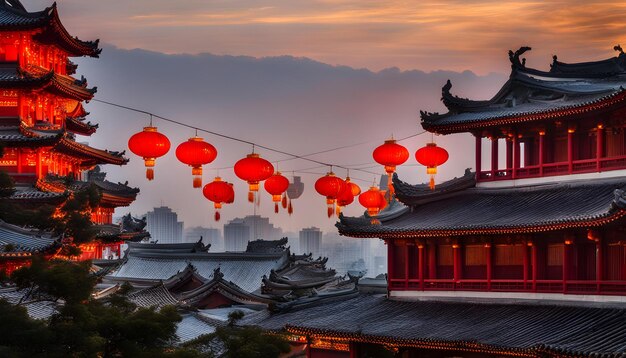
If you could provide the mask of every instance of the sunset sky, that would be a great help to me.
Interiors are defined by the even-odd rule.
[[[478,73],[506,70],[506,64],[501,61],[507,50],[529,44],[534,50],[528,57],[547,67],[551,55],[557,53],[563,61],[586,60],[608,55],[612,46],[624,40],[626,32],[626,3],[622,1],[491,1],[461,0],[457,1],[341,0],[277,0],[261,1],[239,0],[187,0],[183,1],[161,0],[62,0],[59,5],[64,22],[74,33],[86,38],[97,38],[124,49],[140,48],[166,53],[203,53],[261,56],[291,55],[307,57],[330,64],[339,64],[376,70],[394,66],[404,69],[418,69],[426,71],[444,69],[460,71],[469,69]],[[28,0],[24,2],[32,11],[50,5],[50,0]]]
[[[85,75],[90,86],[98,86],[96,98],[139,108],[203,128],[238,137],[300,155],[345,145],[364,143],[363,145],[315,156],[314,159],[382,173],[382,168],[373,163],[371,151],[393,133],[397,137],[420,133],[419,110],[446,111],[440,101],[441,88],[448,78],[453,84],[452,93],[482,100],[495,94],[507,78],[511,66],[506,51],[528,44],[533,50],[525,54],[528,66],[547,69],[555,53],[562,62],[587,61],[612,57],[614,44],[626,45],[626,4],[620,2],[551,2],[449,1],[448,2],[415,1],[321,0],[248,1],[64,0],[58,3],[61,18],[70,33],[84,40],[101,39],[103,53],[99,59],[74,59],[79,65],[78,75]],[[193,131],[162,122],[155,122],[172,139],[172,152],[157,161],[156,181],[148,182],[144,179],[143,161],[129,153],[131,160],[125,167],[105,166],[111,181],[128,181],[142,193],[131,207],[118,209],[117,214],[142,214],[164,203],[179,213],[186,226],[220,226],[234,217],[254,213],[253,207],[245,200],[246,186],[229,169],[218,174],[236,185],[236,203],[223,209],[223,222],[212,223],[213,209],[197,189],[192,189],[189,169],[174,159],[174,147],[194,134]],[[326,218],[324,199],[313,191],[313,182],[329,169],[297,159],[280,163],[279,169],[287,174],[298,171],[306,185],[305,194],[294,204],[297,210],[291,218],[284,213],[275,216],[267,195],[258,211],[287,230],[316,226],[332,232],[335,220]],[[127,149],[127,139],[148,123],[146,116],[92,102],[85,106],[91,113],[88,119],[101,125],[91,138],[78,136],[95,147],[119,150]],[[474,166],[473,139],[468,134],[435,138],[438,144],[448,148],[451,160],[440,168],[439,181],[462,175],[465,169]],[[249,146],[200,133],[218,148],[218,159],[205,168],[205,183],[251,151]],[[397,169],[402,179],[413,184],[427,181],[424,168],[417,165],[412,155],[408,163]],[[402,142],[413,153],[431,139],[427,134]],[[352,170],[351,175],[365,190],[377,176]],[[30,11],[42,10],[50,1],[28,0],[23,3]],[[260,151],[264,157],[276,163],[286,157],[272,152]],[[360,216],[364,209],[355,203],[344,212]]]

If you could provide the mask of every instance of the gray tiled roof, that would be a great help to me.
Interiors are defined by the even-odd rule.
[[[47,11],[46,10],[38,12],[28,13],[24,12],[19,9],[13,9],[8,6],[4,4],[0,6],[0,28],[26,27],[30,27],[40,25],[48,19]]]
[[[8,302],[15,305],[22,301],[20,305],[26,308],[29,316],[34,319],[47,319],[57,312],[60,305],[61,304],[50,301],[38,301],[26,299],[22,300],[25,294],[25,292],[17,290],[18,289],[13,287],[11,288],[4,288],[0,289],[0,299],[4,299]]]
[[[182,321],[178,323],[177,328],[176,334],[182,344],[183,343],[194,339],[200,336],[205,334],[209,334],[215,332],[216,327],[197,317],[197,314],[182,314]]]
[[[422,205],[415,205],[412,210],[386,220],[382,219],[380,224],[371,224],[368,218],[341,217],[337,226],[342,234],[350,236],[365,237],[391,237],[398,234],[427,235],[448,231],[506,229],[522,229],[566,223],[568,224],[587,223],[595,220],[607,218],[626,209],[626,195],[622,189],[626,188],[626,180],[620,178],[594,182],[586,181],[540,185],[503,189],[471,188],[460,191]]]
[[[172,294],[164,287],[162,283],[160,283],[152,287],[141,290],[128,295],[129,300],[135,304],[140,307],[154,307],[159,309],[164,306],[171,305],[178,305],[178,300],[172,296]]]
[[[25,229],[12,225],[0,221],[0,248],[4,248],[8,245],[14,246],[14,251],[31,252],[44,250],[54,245],[56,238],[51,237],[49,234],[42,234],[37,231],[33,231]]]
[[[253,324],[269,330],[281,330],[286,327],[311,329],[317,332],[348,334],[354,337],[381,337],[390,340],[407,340],[419,343],[450,345],[457,348],[473,348],[490,347],[531,351],[549,350],[575,352],[586,355],[592,353],[626,353],[626,309],[574,306],[422,301],[411,302],[391,300],[379,295],[361,295],[352,299],[320,305],[293,312],[274,314],[265,319],[261,316],[245,317],[239,324]]]
[[[224,276],[224,280],[231,281],[248,292],[252,292],[260,288],[262,276],[268,274],[273,269],[282,268],[287,256],[257,257],[241,253],[237,256],[233,255],[197,255],[189,254],[187,258],[171,258],[163,257],[159,258],[137,257],[131,254],[123,264],[108,277],[115,280],[134,279],[165,280],[184,270],[190,262],[197,270],[198,274],[206,278],[212,278],[215,269],[219,267]]]

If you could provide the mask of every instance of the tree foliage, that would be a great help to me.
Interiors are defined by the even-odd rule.
[[[243,317],[243,312],[239,311],[234,311],[229,314],[227,326],[222,327],[218,327],[214,333],[202,336],[183,345],[185,348],[189,348],[203,353],[205,357],[250,358],[275,358],[290,351],[290,345],[283,336],[275,334],[268,334],[258,327],[248,326],[236,326],[236,322]]]
[[[180,320],[180,316],[174,307],[166,307],[160,310],[152,308],[138,308],[127,299],[128,287],[123,288],[106,302],[96,300],[91,297],[96,281],[95,277],[89,273],[89,263],[77,263],[65,261],[46,261],[40,258],[33,260],[32,266],[19,269],[13,273],[12,278],[17,285],[30,295],[30,299],[64,302],[58,312],[45,322],[30,319],[23,308],[0,301],[0,335],[0,356],[15,357],[140,357],[193,357],[195,352],[170,348],[176,337],[176,325]],[[12,327],[18,327],[17,331],[11,332]]]

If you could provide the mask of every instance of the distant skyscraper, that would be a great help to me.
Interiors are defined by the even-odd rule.
[[[250,227],[244,223],[243,219],[234,219],[224,225],[224,251],[246,251],[247,243],[250,239]]]
[[[202,238],[204,244],[210,244],[211,246],[210,250],[213,252],[218,252],[223,250],[223,246],[221,234],[220,230],[216,228],[211,228],[201,227],[196,227],[185,229],[184,242],[196,242]]]
[[[282,229],[275,227],[269,222],[269,218],[258,215],[250,215],[243,218],[243,222],[250,227],[250,241],[259,239],[268,240],[276,240],[281,238],[282,234]]]
[[[151,234],[151,241],[155,241],[161,244],[170,243],[181,243],[183,236],[183,222],[179,222],[178,219],[177,214],[167,207],[162,206],[154,209],[146,214],[147,220],[146,230]]]
[[[315,255],[319,255],[322,238],[322,233],[320,229],[315,227],[301,229],[299,233],[299,244],[300,252],[305,253],[312,253]]]

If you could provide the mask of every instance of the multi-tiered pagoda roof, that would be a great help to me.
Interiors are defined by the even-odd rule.
[[[602,114],[623,105],[626,98],[626,56],[619,46],[615,47],[620,51],[617,57],[601,61],[572,64],[568,64],[557,61],[556,55],[549,71],[543,71],[526,67],[525,60],[519,58],[531,48],[524,47],[515,52],[509,52],[512,69],[509,79],[495,96],[488,100],[472,100],[456,96],[451,93],[452,84],[449,80],[442,89],[442,101],[449,111],[445,114],[421,112],[422,126],[432,132],[444,134],[485,130],[491,127],[549,120],[557,120],[565,116],[572,119],[582,115]]]

